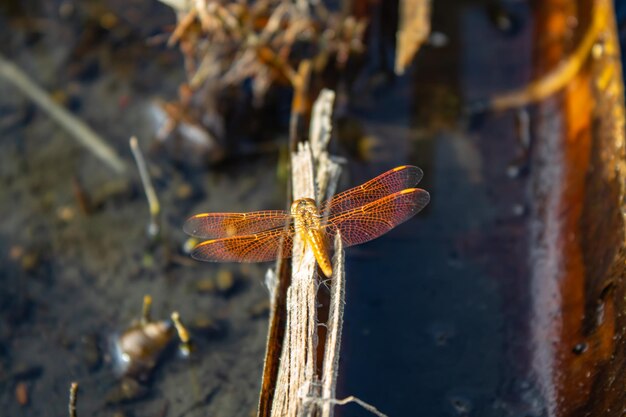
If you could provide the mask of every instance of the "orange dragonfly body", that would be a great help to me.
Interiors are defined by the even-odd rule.
[[[298,233],[311,249],[324,274],[329,277],[333,274],[329,255],[328,242],[339,230],[345,247],[363,243],[378,237],[410,218],[427,205],[430,199],[429,193],[422,189],[414,188],[424,175],[416,166],[399,166],[361,185],[338,194],[321,204],[319,208],[312,199],[307,198],[294,201],[289,212],[281,210],[269,210],[246,213],[204,213],[193,216],[186,221],[183,231],[195,237],[209,240],[199,243],[192,251],[192,258],[204,261],[263,262],[291,256],[294,234]]]

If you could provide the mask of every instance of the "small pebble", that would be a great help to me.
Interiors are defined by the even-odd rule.
[[[236,278],[232,271],[225,269],[220,269],[214,277],[205,278],[197,281],[195,287],[197,292],[204,293],[216,293],[224,295],[228,295],[232,293],[236,286]]]
[[[21,406],[25,406],[28,404],[29,400],[28,392],[28,388],[25,382],[18,382],[15,388],[15,396],[17,401]]]
[[[76,214],[76,212],[74,208],[70,206],[62,206],[57,209],[56,213],[58,219],[65,222],[69,222],[75,218]]]
[[[55,90],[51,92],[50,96],[52,100],[56,102],[57,104],[65,106],[69,103],[69,97],[68,93],[64,90]]]
[[[191,197],[193,193],[193,189],[190,184],[186,183],[184,183],[177,187],[176,192],[176,197],[181,200],[183,200],[187,199]]]
[[[144,253],[143,257],[142,258],[142,264],[141,262],[142,267],[146,269],[150,269],[154,267],[155,265],[155,261],[154,256],[148,253]]]
[[[204,336],[212,338],[218,338],[225,335],[226,331],[226,326],[225,322],[217,320],[204,316],[199,316],[194,318],[190,324],[193,329],[195,333],[202,333]]]
[[[221,293],[226,293],[230,292],[233,288],[235,284],[235,279],[234,275],[231,270],[224,269],[220,269],[217,274],[216,280],[216,284],[217,290]]]
[[[19,245],[15,245],[10,248],[9,253],[9,258],[12,260],[18,260],[23,256],[24,252],[25,252],[23,247]]]
[[[211,293],[215,292],[216,288],[215,280],[212,278],[203,278],[196,282],[196,285],[195,285],[197,292],[204,293]]]
[[[110,12],[107,12],[102,15],[100,19],[100,25],[104,28],[108,30],[110,30],[114,28],[118,23],[118,19],[116,15]]]
[[[31,271],[35,269],[39,264],[40,262],[40,258],[37,253],[31,252],[26,252],[21,259],[21,265],[23,270],[27,271]]]
[[[148,388],[140,383],[136,380],[131,378],[123,378],[118,385],[111,389],[107,395],[105,400],[107,404],[117,404],[134,401],[145,397],[148,393]]]

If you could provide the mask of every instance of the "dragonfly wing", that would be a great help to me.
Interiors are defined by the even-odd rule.
[[[287,212],[280,210],[268,210],[246,213],[208,213],[198,214],[191,217],[184,223],[183,230],[189,235],[200,238],[208,239],[223,238],[244,235],[250,235],[270,229],[280,228],[290,222],[291,218]]]
[[[342,240],[346,246],[352,246],[369,241],[378,237],[412,217],[428,204],[430,200],[429,193],[424,190],[415,188],[408,188],[351,210],[329,217],[327,227],[327,235],[334,236],[337,230],[341,231]]]
[[[294,228],[291,224],[290,226],[269,230],[255,234],[215,239],[204,241],[197,245],[192,251],[191,256],[197,260],[213,262],[219,261],[236,262],[261,262],[274,260],[280,257],[286,258],[291,256]]]
[[[345,191],[338,194],[321,205],[320,212],[323,215],[327,213],[331,216],[339,214],[368,204],[395,193],[415,187],[422,178],[423,174],[422,170],[415,166],[406,165],[394,168],[357,187]]]

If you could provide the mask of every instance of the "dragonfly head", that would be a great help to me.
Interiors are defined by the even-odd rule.
[[[307,228],[316,227],[319,223],[319,214],[317,206],[314,200],[309,198],[302,198],[294,201],[291,206],[291,214],[294,218],[297,224],[299,224]]]
[[[310,198],[303,198],[294,201],[291,206],[291,213],[293,216],[312,215],[317,215],[318,211],[317,206],[314,200]]]

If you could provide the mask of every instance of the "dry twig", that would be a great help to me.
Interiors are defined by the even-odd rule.
[[[123,173],[126,168],[125,163],[105,141],[82,121],[77,118],[64,108],[55,103],[46,92],[39,87],[30,79],[26,75],[21,69],[0,54],[0,76],[16,87],[29,98],[33,101],[53,119],[66,130],[80,143],[117,173]]]
[[[496,95],[490,101],[490,107],[494,110],[499,111],[511,108],[520,107],[543,100],[565,87],[575,76],[579,72],[589,56],[594,45],[598,40],[600,35],[607,25],[607,20],[612,14],[605,0],[596,0],[591,23],[580,43],[572,54],[555,68],[540,78],[531,82],[520,89]]]
[[[400,16],[399,29],[396,38],[397,49],[395,67],[395,73],[399,75],[403,74],[406,68],[410,63],[422,44],[427,40],[430,33],[431,4],[431,0],[400,0]]]
[[[150,220],[148,228],[148,235],[152,238],[158,236],[160,228],[159,223],[160,205],[157,196],[150,179],[146,163],[138,144],[137,138],[134,136],[130,138],[130,146],[138,168],[143,186],[145,191],[149,206],[150,216]]]
[[[70,386],[69,398],[68,407],[68,413],[69,417],[77,417],[76,407],[77,399],[78,383],[76,382],[72,382]]]
[[[311,415],[312,410],[304,410],[302,397],[317,396],[315,384],[317,332],[317,294],[316,261],[310,248],[305,249],[305,243],[297,233],[294,238],[292,261],[292,269],[291,284],[287,291],[287,315],[286,328],[272,407],[272,416],[291,417]],[[314,170],[312,156],[307,142],[299,146],[299,150],[292,157],[293,199],[297,199],[315,196]]]
[[[326,336],[322,375],[322,388],[321,397],[330,399],[335,398],[336,385],[338,372],[343,322],[343,318],[345,298],[345,280],[344,257],[343,246],[341,238],[341,233],[338,231],[334,242],[335,254],[333,265],[333,278],[331,284],[331,288],[329,314],[328,320],[326,324],[328,331]],[[330,401],[326,401],[321,404],[322,411],[321,417],[333,417],[334,404]]]
[[[343,248],[339,232],[335,241],[335,256],[333,262],[333,275],[330,281],[330,297],[329,318],[325,326],[328,330],[325,338],[324,353],[321,366],[317,363],[318,327],[318,291],[319,285],[315,256],[298,234],[294,235],[291,282],[286,291],[284,335],[281,341],[273,339],[278,333],[270,334],[268,341],[268,353],[258,416],[290,417],[319,415],[323,417],[332,417],[334,405],[350,401],[358,402],[371,411],[376,409],[357,399],[334,400],[336,385],[345,299],[345,281]],[[310,134],[311,142],[299,143],[298,150],[292,156],[293,200],[314,197],[319,201],[322,196],[330,198],[337,182],[340,170],[339,165],[328,154],[326,148],[330,137],[332,105],[335,95],[330,91],[323,91],[314,106]],[[269,381],[267,368],[269,361],[276,362],[270,352],[275,356],[276,346],[281,348],[279,365],[274,381]],[[280,283],[276,281],[275,274],[269,272],[271,298],[276,301]],[[273,304],[273,317],[281,314]],[[274,324],[269,331],[277,328]]]
[[[381,412],[375,407],[373,405],[369,404],[358,398],[353,396],[350,396],[343,399],[325,398],[311,398],[307,400],[314,402],[318,404],[339,405],[345,405],[353,402],[359,405],[363,408],[375,415],[379,417],[388,417],[387,415]]]

